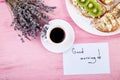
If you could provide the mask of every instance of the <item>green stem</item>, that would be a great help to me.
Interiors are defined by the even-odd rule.
[[[11,8],[12,9],[14,1],[15,0],[6,0],[7,3]]]

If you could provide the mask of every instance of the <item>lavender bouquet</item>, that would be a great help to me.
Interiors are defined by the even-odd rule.
[[[36,38],[40,33],[44,25],[48,23],[49,19],[48,13],[53,12],[56,7],[51,7],[44,4],[44,1],[40,0],[6,0],[6,2],[9,6],[10,7],[12,12],[13,12],[13,16],[14,18],[12,23],[11,26],[14,26],[14,30],[22,31],[21,32],[22,34],[21,35],[19,34],[17,35],[21,37],[21,39],[24,43],[24,39],[21,36],[23,36],[28,39],[30,40],[31,37]]]

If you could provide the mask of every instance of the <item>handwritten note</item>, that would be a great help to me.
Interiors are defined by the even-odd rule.
[[[109,57],[109,50],[108,43],[88,43],[86,44],[77,44],[73,45],[73,47],[67,51],[65,52],[64,52],[63,56],[63,60],[64,74],[67,75],[83,74],[106,74],[110,73]]]

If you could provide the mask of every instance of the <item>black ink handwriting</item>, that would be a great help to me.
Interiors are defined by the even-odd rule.
[[[97,60],[96,61],[96,57],[83,57],[79,59],[82,60],[91,60],[93,61],[88,61],[89,64],[95,64]]]
[[[99,54],[97,58],[100,59],[101,59],[100,53],[100,49],[98,49],[98,54]]]
[[[92,57],[81,57],[80,60],[88,61],[86,62],[90,64],[95,64],[97,61],[98,58],[100,61],[101,57],[100,53],[101,55],[100,50],[101,49],[98,49],[98,56],[94,57],[96,56]],[[77,53],[77,52],[73,52],[76,53]],[[72,50],[74,51],[74,49]]]
[[[81,50],[77,50],[74,48],[72,48],[72,53],[75,54],[80,54],[84,53],[83,47]]]

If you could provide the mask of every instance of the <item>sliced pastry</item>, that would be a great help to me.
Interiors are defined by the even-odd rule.
[[[116,30],[120,27],[120,3],[116,4],[118,5],[114,5],[116,6],[114,7],[109,11],[104,14],[101,18],[98,18],[94,19],[93,23],[94,23],[96,29],[100,30],[98,31],[107,32],[112,32]]]
[[[83,16],[90,18],[96,18],[102,16],[106,11],[106,7],[101,3],[96,0],[71,0],[72,4],[81,12]]]
[[[103,4],[107,5],[111,5],[116,1],[114,0],[100,0]]]

